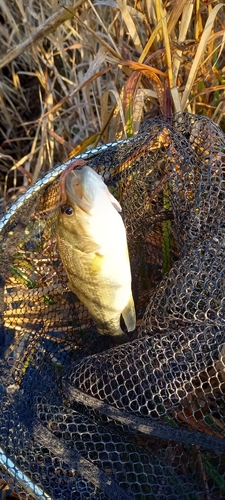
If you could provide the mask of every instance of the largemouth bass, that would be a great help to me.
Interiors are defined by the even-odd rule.
[[[113,336],[119,344],[129,340],[128,336],[121,328],[119,319],[122,315],[128,331],[134,331],[136,323],[136,317],[131,288],[131,274],[125,227],[120,215],[121,207],[119,203],[109,191],[102,178],[92,169],[86,165],[80,170],[74,170],[67,175],[65,181],[66,204],[61,207],[59,215],[56,233],[60,255],[69,280],[69,287],[86,307],[94,321],[100,334]]]

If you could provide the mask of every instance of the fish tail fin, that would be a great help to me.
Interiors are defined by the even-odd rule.
[[[129,332],[134,330],[136,326],[136,315],[134,303],[132,293],[130,296],[127,304],[122,312],[122,315],[126,326],[128,331]]]

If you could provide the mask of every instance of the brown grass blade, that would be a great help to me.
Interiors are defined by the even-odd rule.
[[[126,82],[124,89],[123,105],[126,124],[127,136],[129,137],[133,135],[133,110],[137,92],[138,86],[140,82],[142,75],[140,71],[136,71],[138,72],[133,72]]]
[[[95,7],[91,1],[92,0],[88,0],[88,2],[91,8],[95,14],[100,24],[103,28],[107,35],[111,43],[114,48],[115,52],[118,53],[118,48],[113,39],[101,17],[98,13]]]
[[[156,68],[137,62],[130,60],[125,60],[118,62],[123,66],[127,66],[131,69],[135,71],[140,71],[144,74],[149,78],[155,82],[158,82],[159,79],[157,75],[164,76],[162,77],[167,78],[167,75],[161,71]]]
[[[0,61],[0,69],[7,65],[21,54],[30,47],[38,42],[45,37],[46,37],[59,26],[66,21],[72,18],[75,13],[76,9],[83,3],[83,0],[78,0],[73,7],[70,7],[70,10],[65,9],[65,7],[62,7],[42,24],[38,27],[32,35],[8,52]]]
[[[194,59],[191,68],[188,79],[186,84],[181,103],[181,109],[184,110],[187,105],[188,98],[191,91],[198,68],[202,58],[203,58],[204,52],[211,32],[212,26],[219,11],[224,6],[221,2],[220,4],[216,5],[213,9],[208,17],[198,48]]]
[[[191,22],[193,10],[193,4],[192,0],[187,0],[184,8],[182,17],[179,29],[178,44],[182,44],[186,39],[187,33]],[[177,80],[177,78],[179,71],[181,63],[181,59],[180,58],[182,54],[182,50],[177,49],[173,57],[173,65],[172,69],[173,73],[173,78],[174,86],[176,86]]]
[[[162,25],[163,36],[166,53],[167,65],[168,76],[170,88],[174,87],[173,86],[173,81],[172,66],[171,49],[170,51],[169,35],[167,25],[166,17],[162,14],[164,14],[162,8],[160,10]]]
[[[105,40],[104,37],[101,37],[93,30],[91,28],[88,24],[86,24],[82,21],[81,17],[74,15],[74,16],[77,20],[85,29],[86,30],[92,34],[94,38],[95,38],[100,42],[100,46],[104,46],[114,57],[121,58],[122,60],[122,56],[121,56],[119,51],[117,47],[115,51]]]
[[[89,78],[79,85],[79,86],[66,96],[50,110],[48,111],[44,114],[40,116],[38,120],[41,120],[47,116],[51,113],[55,112],[58,109],[66,102],[67,102],[69,98],[73,96],[79,91],[83,89],[84,87],[92,82],[109,71],[112,70],[113,66],[109,66],[111,67],[106,68],[94,75]]]
[[[122,101],[120,96],[117,90],[111,88],[109,92],[113,94],[116,100],[117,106],[121,120],[122,125],[123,129],[123,137],[126,138],[127,138],[127,134],[125,117],[124,112]],[[123,95],[123,90],[122,93]]]
[[[154,102],[157,98],[157,93],[149,89],[141,88],[137,90],[135,100],[132,105],[132,119],[133,131],[133,135],[136,135],[138,132],[142,121],[145,108],[146,101],[150,101],[150,100]]]
[[[68,155],[70,154],[72,150],[72,146],[70,145],[68,141],[67,141],[56,133],[54,130],[49,130],[48,132],[51,137],[62,145],[68,153]]]
[[[121,15],[126,26],[129,34],[131,37],[136,48],[138,52],[141,52],[143,49],[139,35],[136,27],[131,15],[128,10],[127,7],[126,3],[122,0],[116,0],[116,1],[121,13]]]
[[[160,21],[155,28],[146,44],[140,57],[139,58],[139,63],[143,63],[143,62],[146,58],[158,34],[161,29],[161,21]]]
[[[74,157],[86,150],[86,148],[94,143],[95,143],[99,136],[99,134],[95,133],[97,134],[93,134],[82,141],[79,145],[72,149],[68,156],[69,159]]]
[[[167,79],[167,75],[166,75],[161,71],[149,66],[145,64],[141,64],[141,63],[129,60],[127,61],[122,61],[120,64],[124,65],[122,66],[127,66],[131,69],[135,71],[139,71],[146,76],[152,81],[155,88],[162,112],[164,112],[163,108],[164,104],[164,87],[158,75],[160,75]]]
[[[186,0],[175,0],[173,3],[173,7],[168,19],[167,23],[167,27],[168,33],[170,36],[175,27],[187,4],[190,3]]]
[[[201,91],[197,94],[191,99],[190,99],[189,103],[193,102],[195,100],[200,96],[202,95],[206,95],[216,91],[219,90],[225,89],[225,85],[218,85],[220,86],[216,86],[205,88],[205,89]]]

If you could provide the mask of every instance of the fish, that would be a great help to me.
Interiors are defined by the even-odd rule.
[[[66,203],[60,207],[57,223],[56,234],[59,252],[65,270],[67,274],[69,287],[86,307],[96,326],[99,334],[112,336],[118,344],[130,341],[129,336],[120,327],[121,313],[128,332],[134,331],[136,324],[136,315],[131,286],[131,273],[125,225],[120,214],[122,209],[115,197],[111,194],[102,177],[89,166],[85,165],[80,169],[69,171],[64,180],[64,203],[66,194]]]

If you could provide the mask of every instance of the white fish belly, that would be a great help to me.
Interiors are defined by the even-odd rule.
[[[90,314],[95,322],[99,332],[113,335],[117,333],[122,332],[120,326],[120,315],[128,303],[131,293],[131,275],[127,249],[124,256],[110,255],[102,256],[97,254],[82,252],[75,248],[67,242],[59,241],[59,248],[63,262],[65,268],[69,279],[69,285],[71,289],[88,309]]]

